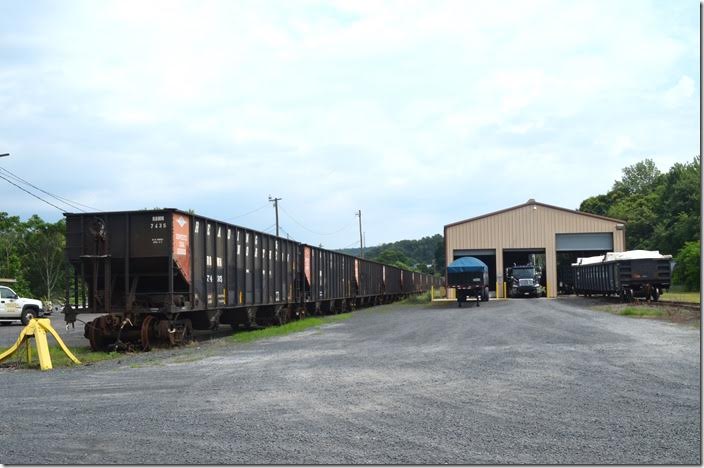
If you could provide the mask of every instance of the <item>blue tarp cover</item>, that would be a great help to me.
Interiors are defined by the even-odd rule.
[[[461,257],[450,264],[447,268],[448,273],[474,272],[481,271],[488,271],[488,267],[485,263],[478,259],[473,257]]]

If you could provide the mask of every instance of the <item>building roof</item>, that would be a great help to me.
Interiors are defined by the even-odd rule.
[[[529,199],[526,203],[507,208],[475,217],[452,223],[445,225],[445,230],[446,228],[489,217],[506,212],[529,206],[542,206],[548,208],[562,211],[583,216],[591,217],[599,219],[624,224],[625,226],[625,221],[585,212],[578,211],[538,202],[533,199]]]

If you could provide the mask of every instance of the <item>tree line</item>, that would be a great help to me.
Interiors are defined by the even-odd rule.
[[[403,240],[365,248],[365,258],[382,263],[413,271],[430,274],[444,275],[445,266],[444,237],[438,233],[432,236],[427,236],[417,240]],[[336,250],[339,252],[356,256],[360,254],[359,248]]]
[[[674,164],[666,173],[661,172],[650,158],[622,169],[622,178],[616,181],[607,193],[589,197],[580,204],[579,210],[622,220],[626,222],[626,249],[658,250],[663,254],[673,255],[676,262],[673,278],[673,282],[690,290],[699,290],[700,281],[701,175],[701,157],[697,156],[691,162]]]
[[[23,223],[18,216],[10,216],[4,212],[0,212],[0,278],[17,280],[9,285],[21,296],[39,298],[45,301],[64,297],[65,282],[65,220],[63,219],[55,223],[47,223],[35,214]]]

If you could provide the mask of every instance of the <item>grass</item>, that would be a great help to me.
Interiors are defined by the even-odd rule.
[[[658,319],[686,325],[698,327],[700,322],[700,311],[686,309],[679,307],[666,307],[636,306],[624,304],[607,305],[594,307],[591,309],[618,315],[636,318]]]
[[[410,296],[399,302],[401,304],[427,304],[431,303],[431,294],[429,290],[427,292],[415,295]]]
[[[661,317],[667,314],[661,309],[651,307],[633,306],[628,306],[623,308],[617,313],[624,316],[649,317]]]
[[[684,302],[697,303],[701,303],[701,296],[700,292],[666,292],[661,295],[661,300],[669,301]]]
[[[319,327],[323,325],[348,319],[353,315],[350,313],[342,313],[344,314],[320,317],[311,317],[301,320],[295,321],[279,326],[273,326],[257,330],[237,332],[231,336],[232,340],[239,343],[245,343],[272,337],[286,335],[302,331],[307,329]]]

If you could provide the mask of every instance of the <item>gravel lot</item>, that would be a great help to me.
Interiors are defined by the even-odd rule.
[[[480,307],[432,306],[385,306],[356,312],[351,319],[293,335],[238,346],[218,340],[175,351],[149,353],[85,367],[47,372],[0,369],[2,397],[0,463],[53,464],[325,463],[429,463],[480,464],[501,463],[564,464],[615,463],[700,464],[700,332],[695,328],[651,320],[627,318],[585,309],[579,300],[518,299],[485,303]],[[52,320],[60,328],[61,316]]]

